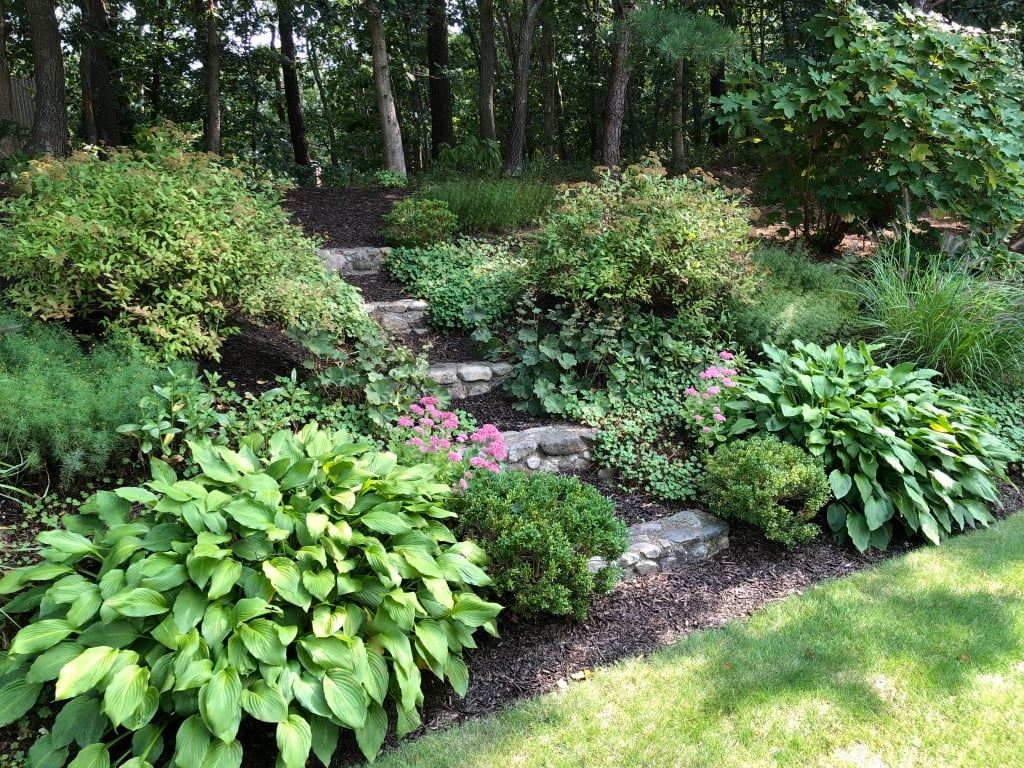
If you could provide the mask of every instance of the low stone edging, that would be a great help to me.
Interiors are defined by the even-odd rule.
[[[427,333],[426,316],[427,302],[414,299],[404,299],[395,301],[379,302],[366,302],[365,307],[368,314],[381,325],[384,330],[396,334],[413,334],[422,335]]]
[[[479,362],[437,363],[430,365],[428,375],[433,381],[446,389],[450,398],[454,400],[485,394],[499,387],[511,371],[511,365],[507,363],[480,361]]]
[[[591,467],[591,451],[597,433],[596,429],[571,425],[552,425],[504,433],[504,439],[508,452],[507,467],[518,469],[551,472],[571,472],[585,470]]]
[[[624,581],[636,577],[683,570],[685,566],[708,558],[728,547],[728,526],[723,520],[699,510],[685,510],[659,520],[635,524],[629,528],[629,543],[626,551],[615,563],[622,569]],[[592,573],[600,570],[607,564],[602,558],[593,558],[588,562]]]
[[[379,273],[385,261],[391,252],[391,248],[387,247],[365,246],[363,247],[318,249],[317,253],[326,268],[342,276],[361,276]]]

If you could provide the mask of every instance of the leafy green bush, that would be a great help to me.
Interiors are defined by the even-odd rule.
[[[753,260],[763,275],[757,290],[756,301],[736,305],[732,311],[730,327],[736,339],[749,349],[758,351],[765,342],[786,346],[794,340],[820,344],[838,340],[852,325],[856,316],[856,300],[851,294],[848,280],[828,265],[811,261],[804,252],[774,247],[760,247],[753,252]]]
[[[281,768],[305,768],[310,751],[327,767],[342,729],[352,730],[364,755],[375,758],[388,732],[388,710],[397,710],[398,731],[406,733],[418,726],[422,670],[428,670],[464,695],[469,675],[461,654],[479,627],[493,633],[500,606],[480,599],[470,587],[487,585],[483,553],[470,542],[458,542],[443,521],[452,518],[448,487],[433,481],[433,466],[401,466],[393,454],[379,453],[310,424],[296,435],[285,431],[272,436],[264,456],[196,442],[189,447],[203,474],[181,481],[166,463],[152,461],[154,479],[144,486],[99,492],[60,528],[39,534],[42,562],[7,573],[0,582],[0,595],[19,594],[3,606],[6,614],[34,613],[14,638],[0,666],[0,725],[7,725],[28,712],[53,680],[56,701],[65,702],[51,730],[36,741],[37,765],[64,766],[72,741],[82,748],[73,765],[106,765],[124,755],[132,766],[156,765],[174,733],[173,765],[238,766],[244,757],[237,736],[243,717],[275,724]]]
[[[694,306],[709,310],[726,298],[741,296],[750,285],[750,272],[747,211],[721,190],[688,178],[665,179],[663,167],[650,163],[644,166],[632,166],[619,177],[606,173],[597,184],[579,184],[566,191],[561,206],[546,218],[532,253],[544,292],[579,304],[598,301],[657,308]]]
[[[509,233],[529,226],[542,217],[554,201],[556,194],[554,187],[548,183],[509,179],[483,180],[482,179],[453,181],[427,187],[420,194],[421,198],[445,202],[456,215],[460,231],[467,233]]]
[[[383,188],[397,189],[406,188],[409,184],[408,177],[404,174],[389,170],[381,169],[373,173],[373,180],[376,185]]]
[[[1024,382],[1024,289],[1021,285],[977,276],[964,261],[944,262],[940,257],[917,253],[905,242],[881,249],[866,265],[865,273],[855,280],[854,286],[864,308],[856,323],[863,333],[885,345],[879,352],[883,359],[896,362],[906,361],[938,370],[950,381],[971,383],[982,386],[995,385],[1015,386]]]
[[[705,490],[707,503],[712,512],[726,518],[737,518],[760,528],[768,539],[791,547],[815,537],[821,531],[811,521],[830,498],[830,488],[820,459],[813,458],[799,447],[783,443],[773,436],[758,436],[747,440],[728,443],[719,447],[707,461]]]
[[[742,398],[731,405],[745,416],[734,427],[735,434],[757,426],[822,457],[836,501],[828,507],[828,521],[836,534],[847,535],[861,552],[869,547],[886,548],[899,522],[908,534],[920,533],[929,541],[937,544],[956,528],[988,524],[993,519],[985,503],[999,500],[994,481],[1005,478],[1011,451],[992,434],[993,422],[956,393],[932,385],[936,371],[917,370],[909,363],[884,368],[875,364],[870,354],[878,347],[830,345],[827,349],[795,341],[793,354],[771,345],[764,345],[771,367],[757,369],[743,383]]]
[[[883,19],[853,2],[831,0],[809,28],[825,49],[822,58],[808,58],[777,80],[767,68],[753,65],[735,78],[719,105],[725,122],[756,142],[768,172],[763,184],[772,201],[784,204],[792,223],[802,225],[804,234],[823,250],[833,250],[855,219],[877,226],[889,220],[909,201],[912,215],[933,207],[954,213],[981,229],[993,229],[1003,238],[1024,215],[1024,72],[1013,48],[995,35],[950,24],[938,15],[902,7]]]
[[[495,175],[501,170],[502,160],[500,144],[494,140],[487,140],[474,137],[466,137],[456,145],[446,145],[442,147],[438,155],[436,166],[443,171],[480,176]]]
[[[216,357],[232,311],[285,326],[322,327],[342,334],[366,319],[357,292],[338,278],[327,275],[316,255],[313,241],[306,239],[278,205],[280,192],[272,186],[249,187],[241,170],[230,168],[211,155],[186,151],[186,138],[164,129],[141,135],[140,149],[104,149],[102,159],[97,152],[80,152],[67,159],[43,158],[19,176],[20,195],[0,202],[6,226],[0,228],[0,276],[8,282],[4,295],[13,307],[38,318],[98,320],[107,331],[126,335],[143,345],[151,355],[164,360],[193,355]]]
[[[527,261],[513,252],[508,244],[491,244],[463,239],[459,243],[412,249],[401,248],[393,250],[386,262],[387,270],[404,284],[414,296],[428,302],[427,318],[431,324],[442,329],[474,329],[481,326],[488,327],[511,314],[515,303],[526,289],[530,277]]]
[[[160,376],[130,352],[105,344],[85,353],[69,332],[13,314],[0,315],[0,409],[5,416],[0,421],[0,461],[18,467],[20,474],[39,476],[53,470],[63,488],[86,476],[100,474],[127,446],[118,435],[115,427],[132,417],[140,399]]]
[[[595,575],[588,570],[588,559],[598,556],[612,563],[625,551],[626,527],[615,516],[613,504],[595,489],[574,478],[542,473],[504,471],[500,473],[478,472],[455,508],[459,513],[459,534],[477,542],[491,559],[495,594],[520,616],[543,614],[570,615],[582,620],[586,617],[591,595],[608,591],[618,578],[618,568],[608,565]]]
[[[985,414],[992,422],[992,431],[1015,455],[1012,462],[1019,463],[1024,461],[1024,390],[1019,388],[1007,389],[984,389],[968,386],[959,385],[952,388],[959,394],[966,398],[973,408]]]
[[[384,218],[383,237],[390,245],[412,247],[423,246],[448,241],[454,236],[458,223],[456,216],[443,201],[413,198],[398,201]]]

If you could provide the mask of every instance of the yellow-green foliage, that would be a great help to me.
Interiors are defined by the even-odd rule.
[[[142,345],[153,357],[164,359],[193,355],[216,356],[233,312],[282,325],[319,326],[341,332],[360,319],[358,295],[341,281],[326,274],[316,255],[314,242],[304,237],[279,206],[279,189],[268,184],[249,185],[241,170],[226,167],[217,157],[187,151],[185,137],[167,128],[141,134],[139,148],[77,153],[70,158],[38,160],[18,178],[19,195],[0,204],[8,225],[0,230],[0,274],[7,282],[6,299],[12,306],[41,319],[86,319],[100,322],[108,332],[125,335]]]

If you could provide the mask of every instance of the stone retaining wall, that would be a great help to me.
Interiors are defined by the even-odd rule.
[[[343,276],[361,276],[379,273],[386,259],[392,250],[387,247],[370,247],[338,248],[332,248],[318,249],[317,253],[326,268]]]
[[[552,472],[572,472],[588,469],[591,465],[591,450],[597,433],[595,429],[570,425],[552,425],[503,434],[509,452],[506,466],[518,469]]]
[[[665,518],[650,522],[640,523],[630,527],[628,548],[616,563],[623,571],[623,579],[682,570],[689,564],[704,560],[728,547],[728,525],[721,519],[699,510],[684,510]],[[605,561],[600,558],[593,558],[589,564],[591,571],[596,572],[605,567]]]
[[[428,332],[425,314],[428,302],[412,299],[404,299],[396,301],[380,302],[367,302],[365,305],[367,313],[387,331],[394,334],[402,335],[411,333],[421,335]]]
[[[453,400],[461,399],[487,393],[499,387],[511,370],[509,363],[481,361],[483,362],[437,363],[430,365],[428,375],[436,383],[444,387]]]

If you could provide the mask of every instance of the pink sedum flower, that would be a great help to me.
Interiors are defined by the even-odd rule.
[[[452,451],[447,454],[448,460],[456,463],[461,462],[463,458],[462,453],[456,451]]]
[[[716,385],[712,385],[707,388],[707,393],[711,395],[716,395],[721,392],[721,388]]]
[[[729,361],[734,359],[735,355],[728,351],[721,351],[719,354],[719,358],[724,361]]]
[[[714,420],[717,422],[721,423],[726,421],[726,416],[720,413],[716,413],[715,415],[714,413]]]
[[[704,426],[702,431],[705,433],[710,433],[712,432],[712,428],[708,426]]]
[[[414,422],[412,418],[408,416],[401,416],[397,421],[398,425],[404,428],[408,428],[413,426]]]
[[[425,413],[424,408],[419,405],[414,403],[409,406],[409,411],[417,416],[421,416]]]
[[[683,391],[686,396],[694,396],[698,395],[698,391],[693,387],[689,387]]]

